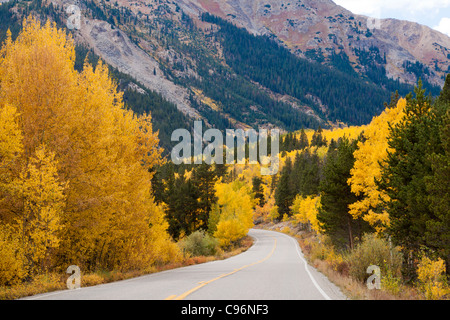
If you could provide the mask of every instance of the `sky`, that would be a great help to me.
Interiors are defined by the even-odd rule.
[[[375,18],[394,18],[416,22],[430,27],[450,36],[450,0],[332,0],[337,4],[351,11],[356,14],[361,14]]]

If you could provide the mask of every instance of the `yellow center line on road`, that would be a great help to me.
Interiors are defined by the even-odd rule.
[[[261,260],[258,261],[251,264],[245,265],[231,272],[223,274],[215,278],[208,281],[203,282],[199,285],[193,288],[178,296],[174,295],[171,295],[164,300],[183,300],[189,295],[203,287],[215,281],[233,274],[244,269],[261,263],[269,259],[273,254],[276,248],[277,240],[274,236],[274,244],[272,249],[268,256],[267,256]]]

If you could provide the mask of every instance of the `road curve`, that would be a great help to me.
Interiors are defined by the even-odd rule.
[[[346,298],[337,287],[318,271],[306,263],[296,240],[284,234],[268,230],[251,229],[249,233],[255,240],[254,245],[245,252],[228,259],[180,268],[107,284],[71,290],[58,291],[24,298],[30,300],[202,300],[341,300]]]

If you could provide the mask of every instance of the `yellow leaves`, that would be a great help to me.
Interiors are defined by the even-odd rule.
[[[23,251],[20,242],[20,234],[8,225],[0,224],[0,285],[9,285],[16,284],[28,274],[24,268],[24,260]]]
[[[294,219],[298,222],[305,224],[309,224],[314,231],[320,234],[320,226],[319,222],[317,218],[318,211],[320,207],[320,197],[315,197],[309,196],[304,199],[301,195],[297,195],[295,199],[291,208],[293,212]]]
[[[217,102],[210,98],[204,95],[203,91],[199,89],[195,88],[192,87],[191,89],[195,94],[198,98],[199,97],[202,103],[208,106],[212,109],[216,111],[221,111],[222,109],[218,104]]]
[[[332,140],[332,139],[336,141],[340,138],[341,138],[345,136],[350,139],[357,139],[360,134],[365,130],[366,126],[349,126],[351,127],[338,128],[326,130],[323,130],[322,136],[323,135],[326,139],[328,143]],[[313,130],[305,130],[306,135],[307,133],[308,140],[311,144],[312,136],[313,136],[315,131]],[[299,135],[297,135],[297,138],[299,138]]]
[[[23,139],[22,133],[19,127],[17,122],[18,114],[16,108],[7,104],[0,107],[0,168],[4,168],[23,151],[22,139]]]
[[[216,232],[214,233],[214,237],[218,239],[220,247],[228,247],[234,242],[242,238],[246,235],[248,231],[244,227],[235,217],[234,219],[221,221],[218,223]]]
[[[4,105],[0,105],[0,192],[5,192],[9,188],[14,174],[14,169],[16,165],[15,161],[18,160],[23,150],[23,143],[22,145],[23,136],[21,131],[17,122],[18,114],[16,109],[8,104]],[[0,196],[0,204],[2,199]]]
[[[151,174],[148,169],[161,162],[157,133],[153,133],[150,114],[138,117],[124,108],[121,94],[109,76],[108,67],[99,62],[95,69],[86,62],[81,74],[74,70],[75,53],[72,39],[49,22],[43,25],[31,17],[24,21],[23,30],[14,42],[9,38],[1,49],[0,60],[0,137],[1,165],[8,159],[18,158],[6,179],[0,167],[0,183],[5,185],[7,201],[0,202],[1,219],[25,235],[20,244],[33,267],[44,267],[57,261],[48,257],[48,253],[58,257],[60,263],[74,263],[86,268],[135,268],[176,257],[176,249],[166,231],[167,227],[162,210],[154,205],[151,195]],[[19,215],[21,221],[12,218]]]
[[[423,256],[418,266],[417,272],[419,283],[419,288],[424,294],[426,298],[432,300],[441,299],[446,296],[450,294],[450,290],[448,286],[445,274],[445,262],[440,257],[436,260],[432,260],[425,256]]]
[[[255,209],[254,217],[256,220],[261,219],[265,221],[273,221],[277,219],[279,217],[278,208],[275,204],[275,200],[272,193],[272,195],[265,196],[266,201],[265,202],[263,206],[261,207],[257,205]],[[266,188],[265,184],[262,188]],[[268,189],[271,187],[267,188]]]
[[[24,137],[25,152],[29,155],[45,140],[44,130],[60,123],[56,121],[62,119],[57,115],[64,115],[63,111],[56,114],[75,94],[69,90],[76,80],[73,66],[75,58],[73,40],[67,38],[64,32],[58,30],[48,22],[43,26],[31,17],[24,21],[23,31],[14,42],[7,41],[3,48],[0,58],[0,84],[1,90],[0,101],[16,107],[21,116],[21,127]]]
[[[61,229],[61,217],[65,203],[65,197],[64,192],[66,185],[59,182],[56,166],[54,159],[54,154],[46,150],[45,146],[41,146],[36,150],[35,155],[31,158],[29,163],[16,182],[17,195],[23,202],[22,215],[18,220],[21,233],[25,242],[23,243],[25,254],[29,260],[28,262],[31,268],[39,267],[42,268],[41,264],[51,249],[58,247],[60,241],[58,233]]]
[[[364,130],[365,141],[358,144],[358,148],[354,154],[356,160],[354,166],[351,171],[351,178],[347,181],[351,187],[352,192],[359,196],[364,195],[363,199],[349,206],[349,212],[355,219],[361,217],[375,227],[378,232],[384,230],[385,226],[389,224],[389,218],[387,212],[377,213],[375,212],[382,200],[387,200],[387,195],[380,192],[377,187],[375,181],[381,178],[381,173],[380,162],[387,157],[388,147],[389,124],[394,125],[398,123],[403,117],[406,104],[406,99],[400,99],[395,108],[388,108],[379,116],[374,118],[370,124]]]
[[[187,169],[184,174],[184,178],[187,180],[190,180],[192,177],[194,169],[193,171],[193,169],[189,171]]]
[[[245,236],[250,228],[253,227],[253,208],[255,204],[255,200],[251,197],[249,188],[239,181],[237,180],[229,184],[220,182],[216,183],[216,195],[218,199],[216,210],[219,210],[215,214],[219,216],[214,218],[218,221],[215,230],[214,235],[219,241],[219,245],[226,247]]]
[[[142,159],[143,165],[148,168],[151,168],[162,163],[161,157],[162,149],[158,149],[159,140],[158,137],[158,133],[154,133],[152,127],[151,118],[151,114],[145,114],[136,119],[137,125],[135,129],[136,131],[137,147],[138,157]],[[148,152],[148,150],[159,150],[156,152]]]

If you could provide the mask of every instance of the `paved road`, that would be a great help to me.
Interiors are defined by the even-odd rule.
[[[284,234],[271,231],[252,229],[249,233],[255,240],[254,245],[244,253],[225,260],[217,261],[175,269],[118,282],[73,290],[66,290],[33,296],[26,299],[83,300],[95,300],[99,299],[108,300],[124,299],[145,300],[299,300],[347,299],[339,289],[320,273],[312,267],[306,264],[297,242],[292,238]]]

